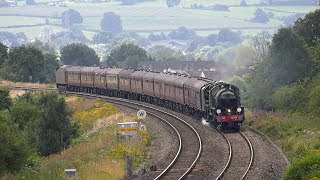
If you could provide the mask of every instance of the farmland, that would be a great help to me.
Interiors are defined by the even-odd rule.
[[[250,34],[265,31],[273,32],[283,25],[283,21],[285,17],[293,15],[297,13],[306,13],[316,9],[316,6],[302,6],[298,7],[286,6],[262,6],[256,5],[260,2],[256,0],[247,1],[249,6],[243,7],[239,6],[238,1],[231,0],[225,1],[215,1],[215,4],[222,4],[229,5],[229,11],[218,11],[198,9],[190,9],[190,5],[195,2],[190,0],[183,1],[178,7],[170,8],[166,7],[165,1],[155,0],[157,1],[145,2],[130,6],[121,5],[120,1],[115,1],[100,3],[79,3],[67,4],[66,7],[46,6],[48,5],[28,6],[23,5],[15,7],[0,8],[0,31],[19,32],[26,32],[29,38],[35,38],[42,31],[41,26],[27,27],[22,27],[42,24],[48,19],[54,33],[62,31],[61,27],[55,25],[59,25],[62,12],[70,8],[78,10],[84,18],[84,22],[80,26],[82,29],[87,31],[86,35],[91,31],[100,31],[100,23],[103,13],[113,11],[121,16],[124,31],[132,31],[140,33],[163,32],[168,32],[181,26],[190,28],[196,31],[198,35],[204,36],[217,31],[222,28],[228,28],[243,32],[243,34]],[[273,15],[268,23],[255,23],[251,22],[255,12],[259,7],[268,13],[272,13]],[[196,3],[208,6],[214,5],[212,1],[202,0]],[[20,26],[14,28],[7,26]]]

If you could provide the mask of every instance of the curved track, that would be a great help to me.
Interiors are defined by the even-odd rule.
[[[217,178],[216,177],[217,180],[224,179],[228,180],[233,179],[239,179],[241,180],[245,178],[249,171],[252,165],[254,156],[254,152],[253,147],[249,139],[241,132],[237,133],[230,133],[222,134],[229,145],[229,158],[227,163],[223,170]]]
[[[143,104],[123,99],[103,96],[84,93],[75,93],[71,92],[70,94],[83,95],[81,96],[100,98],[113,103],[128,106],[131,108],[138,109],[142,107],[150,114],[158,118],[163,120],[167,123],[174,128],[178,135],[180,144],[178,145],[179,147],[175,157],[166,168],[162,169],[154,179],[182,179],[186,177],[192,170],[199,159],[202,151],[202,141],[200,136],[198,132],[188,123],[182,119],[174,115],[156,108],[144,105]],[[161,114],[161,117],[157,115],[155,114]]]

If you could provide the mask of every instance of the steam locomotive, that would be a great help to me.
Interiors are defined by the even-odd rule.
[[[193,77],[181,74],[165,73],[141,70],[115,68],[95,67],[90,67],[63,65],[56,70],[56,84],[59,91],[84,92],[97,94],[114,97],[118,97],[136,100],[145,102],[172,109],[189,115],[193,115],[205,119],[221,130],[227,127],[232,127],[239,131],[244,119],[244,107],[240,104],[239,90],[236,86],[223,82],[218,82],[205,78]]]

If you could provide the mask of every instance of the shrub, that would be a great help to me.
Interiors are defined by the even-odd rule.
[[[279,89],[273,94],[272,99],[273,106],[278,110],[287,111],[304,111],[304,109],[306,101],[305,94],[306,96],[307,90],[305,84],[295,84],[291,86],[286,86]]]
[[[312,179],[318,177],[320,177],[320,151],[316,151],[311,153],[305,157],[301,159],[294,161],[287,171],[284,177],[284,180],[307,180]]]

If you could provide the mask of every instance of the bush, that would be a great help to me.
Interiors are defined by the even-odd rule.
[[[302,107],[306,107],[306,98],[305,96],[307,92],[306,85],[307,84],[295,84],[291,86],[286,86],[276,90],[272,97],[272,103],[275,109],[285,111],[300,111],[305,112],[305,109]]]
[[[301,159],[294,161],[287,171],[284,177],[284,180],[309,180],[313,178],[320,177],[320,151],[316,151],[312,153]]]

